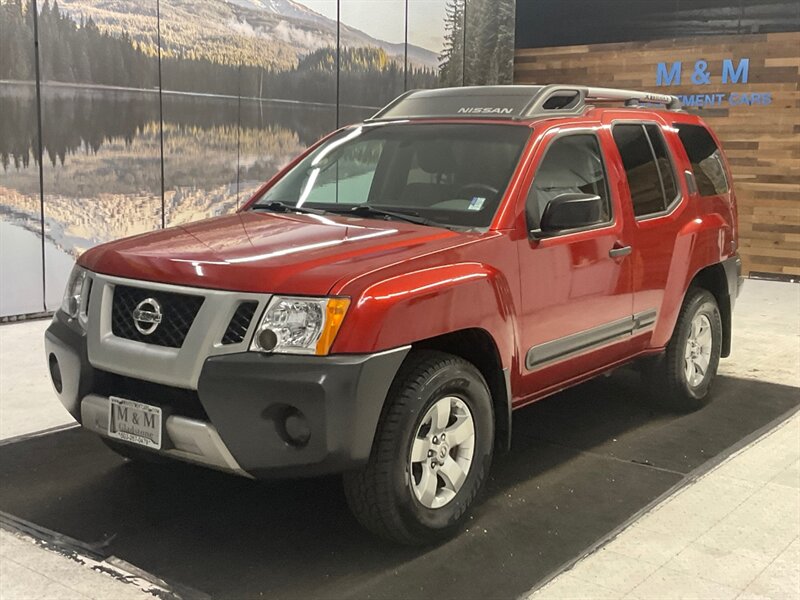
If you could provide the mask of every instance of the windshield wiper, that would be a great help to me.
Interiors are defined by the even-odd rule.
[[[274,201],[264,204],[256,204],[251,208],[255,210],[258,209],[269,210],[275,212],[280,212],[284,213],[295,212],[306,214],[322,215],[326,213],[324,210],[306,207],[290,205],[280,201]]]
[[[416,213],[406,213],[381,209],[371,206],[365,204],[361,204],[353,207],[348,211],[359,216],[367,217],[374,216],[400,220],[416,224],[430,226],[441,226],[440,224],[420,216]]]

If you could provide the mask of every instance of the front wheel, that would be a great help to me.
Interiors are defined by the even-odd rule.
[[[491,462],[494,439],[494,423],[490,391],[482,375],[472,364],[458,357],[436,351],[413,351],[402,365],[391,387],[367,465],[361,470],[345,474],[344,485],[349,506],[362,525],[381,537],[409,545],[423,545],[444,539],[456,532],[467,516],[467,511],[483,485]]]
[[[660,403],[670,408],[686,411],[696,410],[704,406],[717,371],[722,348],[722,322],[716,299],[708,290],[693,287],[687,294],[671,339],[664,354],[648,361],[643,372],[645,380],[651,387],[653,394]]]

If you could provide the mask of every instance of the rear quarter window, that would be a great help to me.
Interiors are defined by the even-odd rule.
[[[721,151],[706,128],[702,126],[685,124],[675,124],[680,139],[688,156],[697,185],[699,195],[706,196],[722,194],[729,192],[729,184],[723,163]]]

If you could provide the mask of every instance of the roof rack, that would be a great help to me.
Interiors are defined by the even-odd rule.
[[[576,89],[583,94],[583,101],[606,102],[624,102],[626,106],[640,106],[641,103],[663,105],[668,110],[676,111],[681,109],[681,102],[676,96],[642,91],[596,87],[577,87]],[[553,85],[544,87],[542,95],[546,95],[548,100],[567,89],[565,86]]]
[[[579,114],[585,111],[588,102],[624,102],[626,106],[660,105],[669,110],[681,110],[681,104],[676,96],[639,91],[594,87],[552,84],[543,86],[527,85],[455,87],[426,90],[411,90],[398,97],[374,115],[368,121],[416,118],[477,117],[504,118],[516,120]]]

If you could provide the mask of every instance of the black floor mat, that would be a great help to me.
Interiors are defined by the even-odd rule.
[[[496,459],[488,489],[463,535],[435,549],[402,549],[374,539],[360,529],[346,508],[338,478],[275,482],[255,482],[188,466],[145,467],[121,461],[94,436],[76,428],[0,447],[0,510],[100,548],[154,574],[217,597],[320,598],[513,598],[605,536],[700,465],[727,452],[741,440],[795,407],[800,400],[797,388],[722,377],[715,383],[714,402],[699,412],[681,416],[660,412],[639,402],[642,390],[628,372],[597,380],[515,412],[513,451]]]

